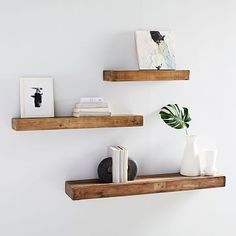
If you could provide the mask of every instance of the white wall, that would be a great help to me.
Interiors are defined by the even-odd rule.
[[[235,203],[236,191],[234,186],[236,161],[234,151],[236,126],[235,93],[236,30],[232,23],[236,21],[235,1],[193,0],[172,1],[148,0],[69,0],[42,0],[38,1],[22,0],[0,0],[0,11],[0,154],[0,235],[5,236],[68,236],[118,236],[122,235],[149,236],[159,235],[168,236],[178,235],[189,236],[208,235],[221,236],[235,236],[235,227],[236,207]],[[64,180],[96,177],[96,168],[101,159],[105,158],[107,145],[124,144],[130,151],[130,156],[138,162],[140,169],[139,174],[170,172],[178,170],[184,145],[184,133],[167,127],[157,116],[157,111],[162,106],[173,102],[188,106],[192,112],[191,132],[199,135],[199,145],[210,148],[215,147],[219,150],[218,168],[228,176],[227,188],[188,192],[171,193],[141,196],[91,200],[74,202],[69,199],[64,192]],[[114,113],[135,113],[144,115],[145,123],[143,128],[128,128],[30,132],[16,132],[11,129],[11,117],[19,117],[19,80],[20,76],[54,76],[56,111],[56,115],[69,115],[74,104],[80,96],[97,95],[104,97],[110,103]],[[178,68],[191,69],[191,80],[174,82],[111,83],[102,81],[102,69],[137,69],[137,63],[133,31],[141,29],[172,29],[176,35],[176,49]]]

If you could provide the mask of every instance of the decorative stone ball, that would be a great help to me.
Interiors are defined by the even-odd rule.
[[[109,157],[101,161],[99,165],[97,170],[98,174],[98,175],[100,182],[107,183],[112,183],[112,159],[113,158]],[[135,161],[131,159],[128,159],[128,180],[130,181],[134,180],[137,175],[137,171],[138,171],[137,165]]]

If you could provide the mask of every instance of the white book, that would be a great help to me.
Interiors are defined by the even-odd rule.
[[[124,181],[127,182],[128,180],[128,149],[124,148]]]
[[[121,146],[118,147],[121,149],[120,162],[120,178],[122,183],[124,183],[128,181],[128,150],[125,148]]]
[[[81,97],[80,99],[80,103],[93,103],[104,102],[103,98],[99,97]]]
[[[95,116],[93,117],[100,116],[111,116],[111,112],[95,112],[97,113],[91,112],[73,112],[73,116],[76,117],[84,117]]]
[[[126,182],[124,180],[124,166],[123,168],[124,164],[124,151],[122,147],[118,146],[118,147],[120,151],[120,182],[122,183]]]
[[[89,103],[77,103],[75,104],[75,108],[107,108],[109,107],[108,103],[104,102],[95,102],[97,103],[93,102],[95,103],[91,102],[87,102]]]
[[[120,153],[119,149],[115,146],[111,146],[109,149],[110,154],[112,158],[112,182],[115,183],[120,183]]]
[[[91,113],[92,111],[92,113],[101,112],[110,112],[110,109],[108,108],[75,108],[74,107],[73,112],[84,112],[88,113],[87,112]]]

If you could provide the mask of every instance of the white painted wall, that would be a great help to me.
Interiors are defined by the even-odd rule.
[[[236,20],[235,9],[236,5],[235,1],[193,0],[172,1],[148,0],[69,0],[42,0],[38,1],[22,0],[0,0],[0,11],[0,175],[0,235],[5,236],[79,236],[131,236],[152,236],[156,235],[169,236],[177,235],[190,236],[231,236],[236,234],[235,225],[236,210],[235,201],[236,193],[234,181],[236,177],[235,168],[236,163],[234,150],[236,129],[235,90],[236,31],[233,24]],[[200,135],[199,144],[203,147],[216,147],[219,151],[218,168],[228,176],[227,188],[221,189],[94,200],[74,202],[69,199],[64,192],[64,180],[96,177],[96,168],[101,159],[105,157],[107,145],[121,144],[129,148],[130,156],[138,162],[140,169],[139,174],[170,172],[178,170],[184,145],[184,132],[172,130],[159,120],[156,113],[160,107],[173,102],[188,106],[192,112],[191,132]],[[70,115],[72,107],[80,96],[99,95],[109,101],[114,113],[132,113],[143,114],[145,118],[144,128],[129,128],[31,132],[16,132],[11,129],[11,118],[19,116],[19,76],[53,76],[55,80],[56,115]],[[178,68],[191,68],[191,81],[172,82],[111,83],[102,81],[102,69],[137,69],[137,63],[133,31],[143,29],[163,29],[169,28],[175,31]]]

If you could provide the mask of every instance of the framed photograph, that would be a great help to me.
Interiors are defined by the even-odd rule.
[[[54,106],[53,83],[53,79],[48,77],[38,78],[32,78],[26,77],[28,78],[21,78],[20,81],[20,96],[21,112],[21,116],[22,118],[45,117],[54,117]]]
[[[140,70],[150,70],[171,69],[176,69],[175,53],[174,48],[174,34],[170,31],[136,31],[136,42],[139,65]]]

